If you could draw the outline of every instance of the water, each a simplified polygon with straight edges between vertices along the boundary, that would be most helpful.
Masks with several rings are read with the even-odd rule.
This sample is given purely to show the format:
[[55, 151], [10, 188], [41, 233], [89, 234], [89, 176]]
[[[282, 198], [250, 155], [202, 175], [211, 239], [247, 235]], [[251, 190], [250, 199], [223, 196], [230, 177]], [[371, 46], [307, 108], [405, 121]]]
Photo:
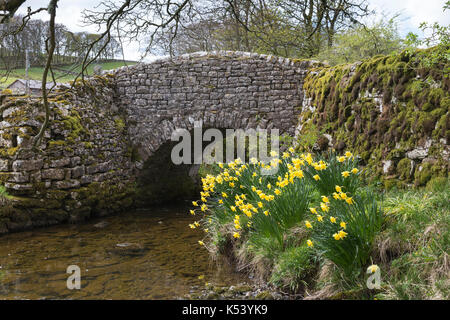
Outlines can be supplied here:
[[[231, 285], [244, 280], [242, 276], [231, 271], [227, 264], [218, 265], [211, 261], [205, 248], [199, 246], [197, 241], [203, 236], [202, 231], [189, 229], [187, 225], [196, 219], [188, 214], [187, 206], [168, 206], [159, 208], [125, 213], [120, 215], [91, 220], [85, 224], [55, 226], [7, 235], [0, 237], [0, 299], [175, 299], [183, 296], [196, 288], [203, 288], [206, 282]], [[66, 280], [69, 275], [65, 271], [69, 265], [78, 265], [81, 270], [81, 290], [67, 290]]]

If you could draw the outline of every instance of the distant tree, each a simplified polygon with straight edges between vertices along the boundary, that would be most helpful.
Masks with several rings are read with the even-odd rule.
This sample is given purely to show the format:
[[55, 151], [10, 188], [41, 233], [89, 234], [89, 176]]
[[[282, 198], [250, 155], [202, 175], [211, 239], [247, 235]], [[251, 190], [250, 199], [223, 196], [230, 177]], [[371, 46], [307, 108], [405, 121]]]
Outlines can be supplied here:
[[42, 97], [45, 113], [45, 118], [38, 134], [34, 137], [33, 148], [38, 147], [50, 120], [50, 109], [46, 84], [50, 74], [54, 83], [55, 79], [52, 69], [56, 50], [58, 43], [62, 51], [69, 52], [73, 55], [80, 54], [81, 60], [81, 70], [75, 81], [80, 77], [83, 82], [87, 67], [102, 56], [113, 56], [117, 51], [117, 41], [112, 40], [115, 32], [120, 39], [120, 33], [125, 30], [127, 39], [136, 39], [141, 36], [147, 36], [150, 40], [146, 49], [148, 53], [153, 43], [153, 39], [159, 30], [168, 28], [176, 30], [181, 16], [190, 6], [190, 0], [124, 0], [118, 1], [104, 0], [92, 11], [84, 10], [84, 20], [87, 24], [96, 25], [104, 31], [97, 35], [90, 35], [86, 33], [75, 34], [61, 30], [60, 35], [68, 35], [63, 42], [57, 42], [57, 26], [55, 22], [59, 0], [48, 0], [48, 6], [35, 9], [27, 7], [27, 13], [14, 28], [9, 22], [18, 8], [27, 0], [0, 0], [0, 10], [4, 11], [0, 16], [0, 25], [2, 23], [0, 43], [9, 45], [7, 49], [14, 47], [24, 47], [22, 41], [26, 41], [28, 35], [23, 34], [33, 15], [46, 11], [49, 15], [45, 36], [44, 47], [45, 64], [42, 77]]
[[[423, 66], [432, 66], [446, 61], [450, 61], [450, 25], [441, 25], [435, 21], [434, 23], [422, 22], [419, 28], [427, 35], [421, 39], [417, 34], [410, 32], [406, 38], [406, 43], [409, 47], [409, 49], [414, 49], [418, 47], [436, 47], [436, 49], [422, 58], [420, 62]], [[447, 1], [443, 7], [443, 11], [450, 10], [450, 1]], [[450, 68], [447, 63], [447, 68], [444, 72], [444, 74], [448, 79], [450, 72]]]
[[251, 51], [286, 56], [307, 58], [318, 54], [322, 49], [333, 45], [336, 33], [343, 31], [356, 24], [361, 23], [361, 19], [372, 13], [364, 0], [206, 0], [196, 2], [189, 14], [183, 16], [177, 29], [171, 30], [164, 29], [165, 36], [171, 33], [175, 37], [169, 37], [169, 43], [162, 33], [157, 37], [159, 48], [170, 54], [177, 54], [190, 51], [196, 48], [210, 48], [226, 50], [234, 50]]
[[334, 42], [332, 46], [321, 51], [315, 58], [322, 61], [326, 61], [332, 65], [355, 62], [380, 54], [388, 54], [399, 51], [405, 48], [404, 43], [399, 34], [396, 19], [396, 15], [387, 21], [381, 20], [369, 26], [360, 25], [334, 35]]

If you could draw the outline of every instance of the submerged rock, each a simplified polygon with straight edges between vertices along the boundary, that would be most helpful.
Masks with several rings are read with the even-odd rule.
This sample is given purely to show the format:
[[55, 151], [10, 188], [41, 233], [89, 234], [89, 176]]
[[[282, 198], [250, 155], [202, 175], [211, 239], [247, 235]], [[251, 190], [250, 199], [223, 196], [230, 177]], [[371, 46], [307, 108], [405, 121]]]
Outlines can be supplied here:
[[115, 245], [117, 246], [108, 251], [114, 254], [127, 256], [133, 256], [140, 255], [144, 254], [145, 250], [144, 246], [140, 244], [132, 243], [120, 243]]
[[109, 225], [109, 223], [105, 221], [102, 221], [96, 224], [94, 224], [94, 227], [97, 228], [104, 228]]

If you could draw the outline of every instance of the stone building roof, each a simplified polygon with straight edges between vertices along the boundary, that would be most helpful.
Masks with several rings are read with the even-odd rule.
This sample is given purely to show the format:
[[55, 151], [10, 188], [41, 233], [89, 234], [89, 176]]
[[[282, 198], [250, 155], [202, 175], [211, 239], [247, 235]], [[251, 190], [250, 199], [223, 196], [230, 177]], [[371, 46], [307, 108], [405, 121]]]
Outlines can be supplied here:
[[[7, 88], [16, 88], [22, 86], [23, 86], [24, 89], [26, 86], [26, 79], [17, 79], [8, 86]], [[42, 82], [43, 81], [35, 80], [29, 80], [29, 88], [32, 90], [41, 90]], [[51, 89], [54, 85], [54, 83], [52, 82], [48, 82], [46, 85], [47, 90]], [[61, 85], [61, 83], [56, 83], [57, 86]]]

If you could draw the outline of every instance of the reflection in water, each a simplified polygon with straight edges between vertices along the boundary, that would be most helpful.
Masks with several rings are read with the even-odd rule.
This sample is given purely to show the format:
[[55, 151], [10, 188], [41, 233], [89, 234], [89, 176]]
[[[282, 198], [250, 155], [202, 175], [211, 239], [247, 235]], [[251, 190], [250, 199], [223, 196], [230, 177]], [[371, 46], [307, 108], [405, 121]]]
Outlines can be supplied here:
[[[7, 235], [0, 238], [0, 299], [174, 299], [188, 293], [193, 286], [203, 287], [205, 281], [230, 285], [243, 280], [242, 276], [232, 273], [227, 266], [218, 267], [210, 261], [206, 250], [197, 243], [202, 231], [189, 229], [188, 224], [193, 222], [193, 217], [187, 214], [186, 206], [171, 206], [140, 211], [94, 220], [78, 225], [62, 225]], [[66, 270], [69, 265], [78, 265], [81, 270], [81, 290], [69, 290], [66, 286], [67, 277]], [[198, 279], [203, 274], [203, 279]]]

